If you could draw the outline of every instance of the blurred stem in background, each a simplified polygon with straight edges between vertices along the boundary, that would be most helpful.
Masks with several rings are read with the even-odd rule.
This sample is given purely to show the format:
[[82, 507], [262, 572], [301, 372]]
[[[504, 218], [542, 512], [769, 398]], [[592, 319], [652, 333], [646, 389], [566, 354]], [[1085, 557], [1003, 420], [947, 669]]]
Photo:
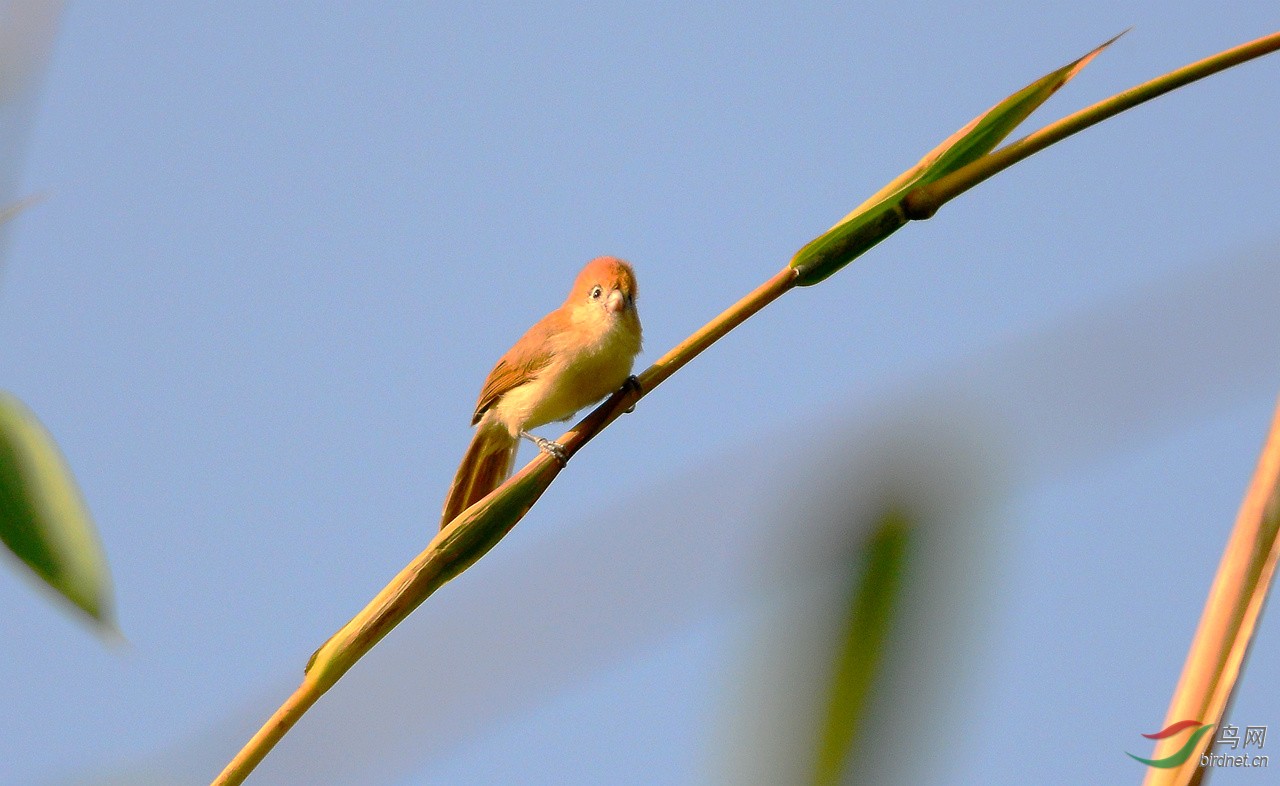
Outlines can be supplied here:
[[[1278, 401], [1271, 427], [1212, 585], [1180, 679], [1166, 715], [1166, 726], [1188, 719], [1201, 724], [1215, 724], [1214, 733], [1202, 738], [1182, 765], [1167, 769], [1153, 768], [1148, 771], [1145, 786], [1169, 786], [1200, 783], [1210, 768], [1200, 766], [1201, 753], [1210, 750], [1236, 689], [1273, 579], [1280, 550], [1280, 407]], [[1156, 743], [1153, 760], [1171, 755], [1187, 741], [1184, 735], [1174, 735]]]

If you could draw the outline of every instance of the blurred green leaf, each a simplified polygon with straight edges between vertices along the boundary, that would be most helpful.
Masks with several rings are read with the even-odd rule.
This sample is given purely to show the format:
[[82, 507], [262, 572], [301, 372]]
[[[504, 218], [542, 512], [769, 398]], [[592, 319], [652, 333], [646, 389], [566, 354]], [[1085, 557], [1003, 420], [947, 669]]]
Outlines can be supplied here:
[[53, 439], [30, 410], [13, 395], [0, 390], [0, 540], [41, 579], [100, 624], [113, 629], [113, 607], [109, 573], [100, 541], [76, 484]]
[[834, 669], [824, 718], [819, 733], [819, 744], [815, 783], [824, 786], [842, 783], [845, 779], [845, 766], [864, 720], [868, 700], [879, 672], [887, 641], [893, 628], [896, 603], [901, 593], [901, 582], [910, 548], [910, 522], [900, 511], [890, 510], [884, 515], [863, 546], [861, 571], [856, 575]]
[[931, 182], [989, 153], [1028, 116], [1064, 84], [1071, 79], [1104, 49], [1117, 39], [1118, 35], [1081, 58], [1050, 73], [1013, 94], [974, 119], [927, 154], [917, 163], [852, 211], [828, 231], [808, 243], [796, 253], [790, 264], [800, 272], [796, 283], [804, 287], [820, 282], [907, 223], [908, 219], [900, 204], [902, 197], [912, 189]]

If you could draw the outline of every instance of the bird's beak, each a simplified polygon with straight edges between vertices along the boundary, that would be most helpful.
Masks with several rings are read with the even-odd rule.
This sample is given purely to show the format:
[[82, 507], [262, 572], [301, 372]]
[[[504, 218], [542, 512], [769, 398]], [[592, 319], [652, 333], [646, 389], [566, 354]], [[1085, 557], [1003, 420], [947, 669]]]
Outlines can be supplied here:
[[611, 313], [620, 313], [626, 308], [627, 300], [625, 295], [620, 289], [613, 289], [610, 293], [605, 303], [605, 309]]

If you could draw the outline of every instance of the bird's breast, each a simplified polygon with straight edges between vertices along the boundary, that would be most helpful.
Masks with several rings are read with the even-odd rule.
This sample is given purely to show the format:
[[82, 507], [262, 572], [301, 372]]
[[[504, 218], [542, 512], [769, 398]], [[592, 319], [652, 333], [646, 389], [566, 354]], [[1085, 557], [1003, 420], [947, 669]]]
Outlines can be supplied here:
[[569, 418], [577, 411], [602, 399], [620, 387], [630, 374], [634, 358], [639, 350], [639, 337], [622, 330], [611, 330], [593, 342], [559, 347], [550, 362], [531, 380], [506, 392], [494, 406], [494, 415], [513, 433]]

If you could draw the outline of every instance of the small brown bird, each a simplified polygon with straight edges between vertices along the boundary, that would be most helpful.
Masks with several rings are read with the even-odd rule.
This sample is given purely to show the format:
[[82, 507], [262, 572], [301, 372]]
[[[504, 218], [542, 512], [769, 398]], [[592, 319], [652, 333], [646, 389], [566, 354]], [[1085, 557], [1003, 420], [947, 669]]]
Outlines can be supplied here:
[[444, 528], [461, 512], [501, 484], [511, 473], [520, 437], [525, 437], [563, 462], [563, 448], [558, 443], [530, 434], [528, 430], [551, 422], [569, 419], [575, 412], [606, 397], [627, 382], [635, 357], [641, 349], [641, 326], [636, 308], [637, 282], [629, 263], [606, 255], [590, 261], [579, 274], [565, 302], [534, 325], [500, 359], [489, 374], [479, 396], [472, 421], [477, 427], [445, 500], [440, 527]]

